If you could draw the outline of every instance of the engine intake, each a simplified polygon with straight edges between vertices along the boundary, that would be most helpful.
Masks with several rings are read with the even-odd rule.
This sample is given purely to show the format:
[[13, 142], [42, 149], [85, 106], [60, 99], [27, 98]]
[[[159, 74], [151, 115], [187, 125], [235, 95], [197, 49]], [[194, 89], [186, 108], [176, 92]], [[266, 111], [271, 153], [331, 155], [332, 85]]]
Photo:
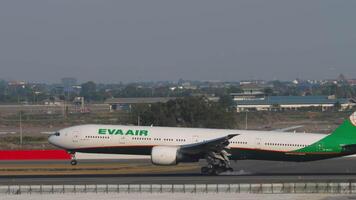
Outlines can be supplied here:
[[151, 160], [153, 164], [158, 165], [177, 165], [178, 163], [178, 161], [177, 160], [179, 147], [173, 146], [156, 146], [152, 148], [151, 156]]
[[179, 150], [181, 148], [178, 146], [156, 146], [152, 148], [151, 157], [151, 162], [156, 165], [176, 165], [181, 162], [196, 162], [200, 159], [194, 157], [182, 154]]

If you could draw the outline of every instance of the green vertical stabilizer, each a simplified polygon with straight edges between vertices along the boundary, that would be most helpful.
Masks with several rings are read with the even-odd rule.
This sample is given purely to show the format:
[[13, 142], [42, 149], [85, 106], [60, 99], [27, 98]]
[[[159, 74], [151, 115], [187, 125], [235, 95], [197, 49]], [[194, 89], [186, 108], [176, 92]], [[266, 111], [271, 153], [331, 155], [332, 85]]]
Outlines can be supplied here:
[[356, 112], [355, 112], [347, 119], [336, 129], [333, 132], [317, 142], [310, 145], [301, 149], [295, 151], [295, 152], [308, 153], [343, 153], [344, 150], [345, 152], [345, 146], [356, 145]]

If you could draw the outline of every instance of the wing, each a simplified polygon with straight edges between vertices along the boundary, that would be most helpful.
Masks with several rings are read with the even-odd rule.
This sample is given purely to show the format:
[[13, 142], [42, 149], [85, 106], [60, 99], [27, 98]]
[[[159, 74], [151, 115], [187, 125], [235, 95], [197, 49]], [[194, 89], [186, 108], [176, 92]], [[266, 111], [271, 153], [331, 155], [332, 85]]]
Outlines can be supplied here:
[[230, 143], [228, 141], [239, 134], [231, 134], [226, 136], [214, 139], [192, 144], [184, 145], [181, 146], [180, 151], [183, 153], [193, 155], [211, 152], [220, 152], [227, 148], [227, 147]]

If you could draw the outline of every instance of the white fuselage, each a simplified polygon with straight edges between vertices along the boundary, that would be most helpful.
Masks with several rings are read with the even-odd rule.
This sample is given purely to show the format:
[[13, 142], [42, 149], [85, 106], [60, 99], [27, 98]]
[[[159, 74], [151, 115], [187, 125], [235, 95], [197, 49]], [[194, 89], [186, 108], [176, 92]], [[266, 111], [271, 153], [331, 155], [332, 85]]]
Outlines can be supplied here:
[[[219, 137], [223, 137], [230, 134], [239, 134], [230, 140], [229, 148], [251, 149], [255, 149], [271, 151], [287, 152], [297, 150], [314, 143], [327, 136], [323, 134], [303, 133], [275, 132], [271, 131], [230, 130], [197, 128], [184, 128], [162, 127], [130, 126], [108, 125], [81, 125], [60, 130], [60, 136], [51, 136], [49, 139], [50, 143], [62, 148], [69, 150], [76, 150], [92, 148], [120, 147], [141, 146], [177, 146], [196, 143], [214, 139]], [[147, 130], [147, 135], [140, 134], [140, 130]], [[125, 154], [130, 154], [130, 152], [125, 152]], [[132, 132], [127, 133], [130, 129]], [[119, 132], [116, 130], [122, 130]], [[100, 134], [100, 129], [102, 129]]]

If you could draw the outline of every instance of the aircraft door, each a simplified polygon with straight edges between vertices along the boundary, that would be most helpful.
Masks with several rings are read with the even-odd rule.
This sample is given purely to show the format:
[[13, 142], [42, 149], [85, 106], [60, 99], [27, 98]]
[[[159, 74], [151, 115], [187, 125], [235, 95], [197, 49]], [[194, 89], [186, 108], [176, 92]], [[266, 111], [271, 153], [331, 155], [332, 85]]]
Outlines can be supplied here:
[[260, 149], [262, 145], [262, 139], [260, 138], [256, 138], [255, 141], [255, 145], [257, 149]]
[[76, 130], [74, 133], [73, 131], [73, 138], [72, 139], [73, 143], [78, 143], [79, 139], [79, 134]]
[[124, 136], [120, 136], [119, 139], [119, 144], [126, 144], [126, 137]]
[[192, 142], [196, 143], [199, 142], [199, 136], [197, 135], [193, 135], [192, 140]]

